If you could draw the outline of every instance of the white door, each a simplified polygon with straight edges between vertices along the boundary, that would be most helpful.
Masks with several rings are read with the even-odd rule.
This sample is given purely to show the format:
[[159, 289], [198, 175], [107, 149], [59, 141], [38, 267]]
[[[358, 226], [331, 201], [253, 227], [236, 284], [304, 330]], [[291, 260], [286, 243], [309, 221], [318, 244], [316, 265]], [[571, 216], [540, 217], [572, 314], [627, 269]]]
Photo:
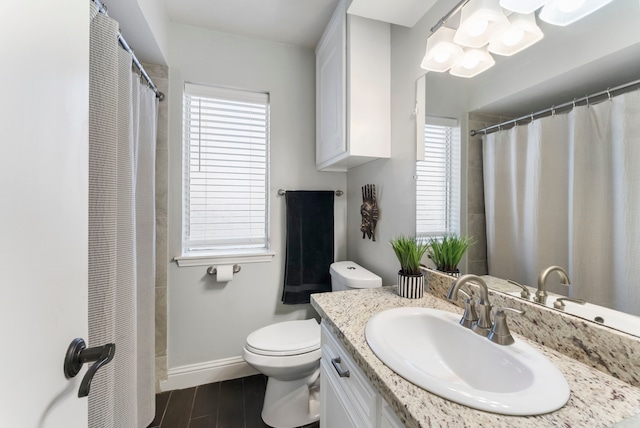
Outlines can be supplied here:
[[79, 384], [87, 368], [69, 381], [63, 374], [63, 361], [69, 343], [76, 337], [87, 339], [88, 163], [88, 110], [89, 0], [2, 0], [0, 4], [0, 169], [0, 386], [0, 427], [87, 427], [87, 398], [77, 398]]

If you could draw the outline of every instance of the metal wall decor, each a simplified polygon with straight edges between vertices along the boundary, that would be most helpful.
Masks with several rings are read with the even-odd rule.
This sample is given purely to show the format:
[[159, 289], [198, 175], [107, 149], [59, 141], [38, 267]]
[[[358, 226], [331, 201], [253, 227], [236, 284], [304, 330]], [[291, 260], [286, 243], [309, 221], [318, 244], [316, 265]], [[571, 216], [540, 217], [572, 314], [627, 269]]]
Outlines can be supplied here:
[[375, 241], [375, 230], [379, 216], [379, 212], [377, 204], [376, 191], [375, 185], [371, 184], [368, 184], [362, 187], [362, 193], [363, 201], [361, 208], [362, 223], [360, 229], [363, 234], [363, 239], [366, 237]]

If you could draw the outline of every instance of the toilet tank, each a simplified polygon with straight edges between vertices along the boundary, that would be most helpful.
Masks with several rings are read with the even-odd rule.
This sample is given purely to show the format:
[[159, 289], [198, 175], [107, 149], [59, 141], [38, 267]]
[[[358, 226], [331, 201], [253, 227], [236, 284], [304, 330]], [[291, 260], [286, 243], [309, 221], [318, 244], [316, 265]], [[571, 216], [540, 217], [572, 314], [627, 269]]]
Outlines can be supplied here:
[[332, 291], [339, 291], [352, 289], [371, 288], [381, 287], [381, 278], [366, 269], [351, 261], [342, 261], [331, 264], [330, 271], [332, 287]]

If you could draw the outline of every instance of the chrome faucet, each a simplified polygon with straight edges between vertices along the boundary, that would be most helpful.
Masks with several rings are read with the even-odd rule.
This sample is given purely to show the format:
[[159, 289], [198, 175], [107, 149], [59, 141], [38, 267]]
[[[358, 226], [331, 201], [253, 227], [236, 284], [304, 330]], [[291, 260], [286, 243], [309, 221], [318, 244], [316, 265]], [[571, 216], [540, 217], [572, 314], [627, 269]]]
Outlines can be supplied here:
[[[458, 293], [461, 287], [468, 282], [473, 281], [479, 286], [479, 298], [476, 304], [478, 320], [472, 323], [470, 328], [475, 332], [483, 336], [488, 336], [492, 328], [491, 315], [491, 307], [488, 295], [488, 288], [486, 284], [481, 278], [476, 275], [471, 274], [467, 274], [458, 278], [452, 285], [447, 295], [447, 299], [455, 302], [458, 296]], [[461, 319], [461, 325], [465, 319]]]
[[548, 294], [546, 290], [546, 281], [549, 274], [554, 271], [557, 271], [561, 279], [561, 283], [568, 286], [570, 283], [567, 272], [563, 268], [559, 266], [550, 266], [541, 272], [538, 279], [538, 289], [535, 294], [534, 302], [542, 304], [546, 304], [546, 301]]

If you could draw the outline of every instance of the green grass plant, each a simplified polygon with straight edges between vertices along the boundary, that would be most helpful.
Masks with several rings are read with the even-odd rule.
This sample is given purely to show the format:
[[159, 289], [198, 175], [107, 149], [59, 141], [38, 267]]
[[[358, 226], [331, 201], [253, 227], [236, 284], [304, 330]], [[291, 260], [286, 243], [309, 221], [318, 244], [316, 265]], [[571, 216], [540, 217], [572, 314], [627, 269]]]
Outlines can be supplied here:
[[471, 237], [462, 237], [455, 234], [446, 234], [441, 238], [429, 238], [427, 253], [434, 263], [437, 269], [444, 272], [456, 272], [458, 264], [466, 252], [475, 242]]
[[421, 275], [420, 264], [422, 258], [429, 247], [428, 243], [419, 242], [415, 237], [400, 236], [389, 241], [401, 265], [401, 273], [404, 275]]

